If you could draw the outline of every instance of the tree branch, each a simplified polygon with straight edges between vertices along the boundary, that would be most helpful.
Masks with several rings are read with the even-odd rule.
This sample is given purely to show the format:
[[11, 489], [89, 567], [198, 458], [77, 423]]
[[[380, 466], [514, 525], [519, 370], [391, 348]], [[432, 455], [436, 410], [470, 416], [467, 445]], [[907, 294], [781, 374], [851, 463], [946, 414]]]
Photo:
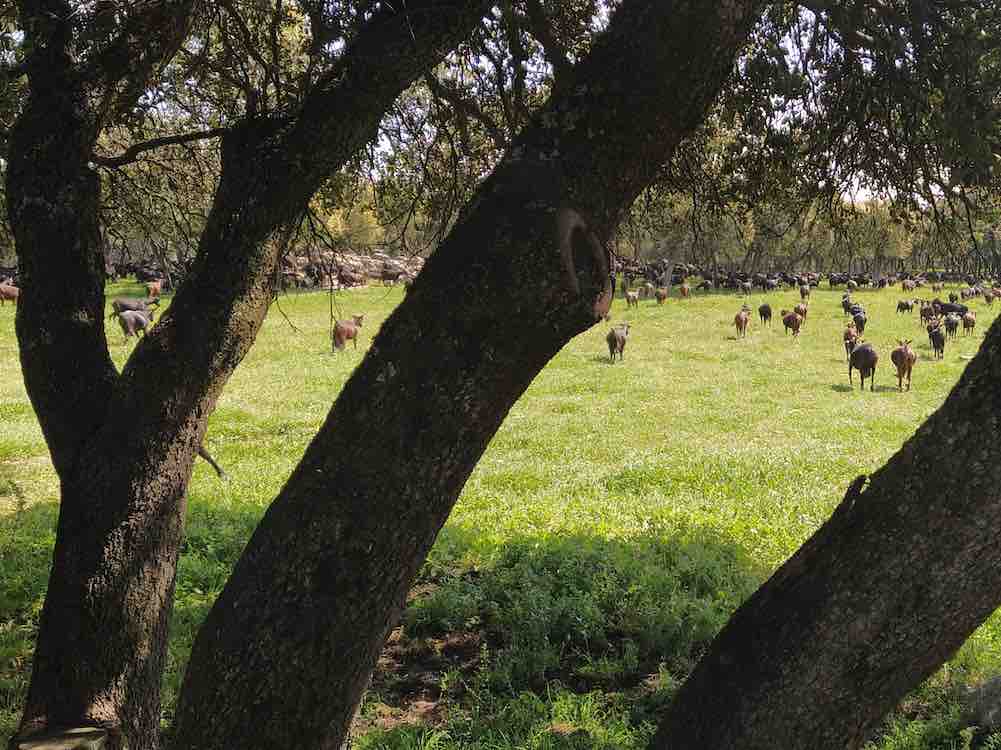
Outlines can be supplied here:
[[566, 50], [553, 33], [552, 26], [542, 4], [541, 0], [526, 0], [526, 6], [529, 30], [542, 47], [547, 61], [552, 66], [554, 80], [559, 81], [567, 76], [572, 67]]
[[505, 134], [497, 124], [472, 97], [464, 96], [460, 92], [441, 81], [432, 73], [428, 73], [424, 79], [433, 95], [449, 103], [457, 113], [472, 118], [482, 125], [498, 150], [505, 150], [508, 140]]
[[206, 130], [161, 137], [131, 145], [121, 154], [114, 156], [92, 155], [91, 161], [103, 167], [112, 168], [118, 168], [134, 162], [143, 153], [170, 145], [176, 145], [222, 137], [228, 132], [229, 128], [214, 128]]

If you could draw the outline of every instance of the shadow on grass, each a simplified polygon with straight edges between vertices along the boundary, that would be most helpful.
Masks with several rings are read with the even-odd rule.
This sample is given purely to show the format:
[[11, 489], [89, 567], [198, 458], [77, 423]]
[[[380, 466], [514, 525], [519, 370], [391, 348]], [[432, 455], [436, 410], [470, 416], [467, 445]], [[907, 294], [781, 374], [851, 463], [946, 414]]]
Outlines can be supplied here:
[[[368, 706], [378, 705], [359, 721], [364, 734], [410, 723], [433, 728], [446, 721], [445, 716], [477, 716], [484, 733], [499, 723], [520, 736], [505, 720], [516, 702], [529, 699], [539, 711], [527, 737], [561, 721], [560, 700], [577, 709], [592, 696], [616, 695], [614, 715], [599, 712], [590, 725], [580, 716], [567, 722], [593, 734], [618, 721], [626, 735], [635, 731], [639, 748], [643, 723], [653, 720], [737, 606], [758, 586], [768, 572], [751, 562], [741, 545], [712, 529], [694, 526], [613, 538], [591, 533], [520, 535], [498, 541], [489, 533], [456, 525], [445, 527], [412, 588], [402, 622], [385, 645], [369, 694]], [[195, 502], [190, 508], [178, 576], [163, 694], [165, 719], [169, 721], [194, 637], [264, 511]], [[1, 730], [11, 730], [26, 690], [36, 621], [49, 569], [57, 505], [37, 505], [0, 518], [0, 570], [3, 619], [19, 623], [0, 643], [13, 658], [0, 665]]]

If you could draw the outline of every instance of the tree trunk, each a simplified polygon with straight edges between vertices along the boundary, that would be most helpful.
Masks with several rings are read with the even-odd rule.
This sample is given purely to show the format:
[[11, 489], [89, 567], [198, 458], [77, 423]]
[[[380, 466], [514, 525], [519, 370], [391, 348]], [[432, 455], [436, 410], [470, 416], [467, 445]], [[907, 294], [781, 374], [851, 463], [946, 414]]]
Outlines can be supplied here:
[[177, 746], [192, 750], [214, 748], [339, 747], [387, 633], [396, 620], [413, 579], [466, 480], [506, 413], [538, 372], [570, 337], [593, 324], [610, 303], [606, 255], [600, 244], [682, 138], [698, 124], [727, 76], [754, 19], [757, 2], [673, 5], [627, 0], [569, 80], [559, 82], [549, 102], [520, 136], [374, 340], [372, 348], [344, 388], [319, 434], [254, 534], [196, 640], [178, 704]]
[[87, 166], [98, 128], [87, 112], [88, 95], [74, 70], [58, 44], [40, 45], [31, 74], [31, 96], [13, 132], [7, 196], [26, 281], [17, 326], [26, 383], [61, 480], [61, 504], [52, 571], [36, 644], [31, 684], [18, 736], [23, 737], [63, 726], [99, 725], [110, 729], [112, 748], [127, 741], [131, 750], [153, 749], [158, 745], [159, 697], [187, 484], [208, 417], [223, 386], [252, 344], [270, 304], [277, 251], [273, 236], [297, 216], [322, 181], [362, 147], [399, 93], [471, 31], [488, 4], [480, 0], [410, 2], [404, 11], [382, 10], [366, 25], [294, 119], [260, 117], [235, 125], [223, 138], [223, 169], [194, 270], [153, 332], [140, 342], [119, 378], [110, 360], [104, 336], [103, 259], [98, 256], [99, 181]]
[[996, 439], [1001, 403], [1001, 323], [994, 323], [983, 346], [945, 402], [887, 464], [872, 475], [864, 492], [857, 480], [831, 518], [734, 615], [679, 692], [650, 747], [677, 750], [858, 748], [873, 725], [914, 686], [933, 672], [1001, 603], [1001, 548], [996, 539], [1001, 524], [1001, 450]]

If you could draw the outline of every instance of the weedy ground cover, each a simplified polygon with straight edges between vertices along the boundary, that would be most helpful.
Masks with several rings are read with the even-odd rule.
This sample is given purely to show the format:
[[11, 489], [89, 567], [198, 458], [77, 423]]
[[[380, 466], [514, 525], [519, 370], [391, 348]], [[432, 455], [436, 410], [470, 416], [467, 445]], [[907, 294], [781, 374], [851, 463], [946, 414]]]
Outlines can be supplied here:
[[[747, 339], [736, 340], [732, 319], [744, 298], [722, 292], [628, 309], [616, 298], [612, 321], [632, 324], [623, 363], [609, 364], [603, 323], [573, 340], [542, 372], [508, 416], [473, 475], [414, 586], [402, 623], [387, 645], [353, 732], [360, 748], [642, 748], [657, 716], [733, 609], [829, 515], [853, 477], [879, 467], [944, 399], [1000, 307], [971, 302], [979, 317], [975, 335], [949, 341], [945, 361], [935, 361], [917, 315], [894, 312], [900, 289], [857, 292], [870, 317], [866, 338], [880, 353], [875, 392], [849, 390], [839, 292], [815, 291], [801, 336], [784, 335], [778, 313], [798, 301], [798, 292], [755, 294], [746, 300], [755, 310]], [[165, 722], [169, 720], [191, 640], [256, 523], [285, 480], [383, 320], [402, 299], [403, 289], [373, 286], [336, 295], [337, 317], [366, 313], [359, 350], [331, 354], [327, 294], [284, 296], [268, 317], [256, 344], [227, 387], [209, 424], [207, 446], [233, 478], [223, 483], [200, 461], [191, 482], [187, 534], [180, 566], [165, 689]], [[11, 305], [0, 312], [0, 531], [0, 738], [12, 733], [30, 670], [31, 639], [45, 589], [57, 510], [58, 484], [21, 381]], [[972, 741], [958, 707], [960, 689], [1001, 671], [1001, 619], [995, 614], [939, 673], [904, 701], [872, 743], [883, 750], [965, 747]], [[919, 356], [911, 392], [898, 393], [888, 354], [900, 338], [912, 338]], [[109, 348], [120, 366], [133, 347], [109, 324]], [[755, 308], [767, 299], [776, 313], [772, 328], [760, 326]], [[141, 293], [137, 285], [119, 284], [108, 295]]]

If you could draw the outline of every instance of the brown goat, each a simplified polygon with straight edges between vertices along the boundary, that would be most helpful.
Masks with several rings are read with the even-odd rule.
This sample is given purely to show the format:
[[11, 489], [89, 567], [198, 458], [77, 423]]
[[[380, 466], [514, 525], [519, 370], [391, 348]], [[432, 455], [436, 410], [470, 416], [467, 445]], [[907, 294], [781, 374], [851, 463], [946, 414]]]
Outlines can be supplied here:
[[787, 334], [790, 329], [793, 331], [793, 336], [795, 337], [799, 335], [800, 328], [803, 322], [803, 317], [794, 311], [792, 312], [786, 310], [782, 310], [781, 315], [784, 327], [784, 332]]
[[843, 341], [846, 352], [846, 361], [850, 360], [850, 354], [855, 345], [856, 340], [859, 338], [859, 334], [854, 324], [849, 324], [846, 328], [843, 334]]
[[347, 340], [353, 340], [354, 344], [354, 348], [357, 348], [358, 331], [363, 325], [364, 314], [352, 316], [352, 320], [339, 320], [335, 322], [334, 329], [332, 333], [332, 342], [333, 350], [344, 350]]
[[898, 388], [901, 392], [903, 389], [902, 383], [905, 376], [907, 380], [907, 390], [910, 391], [912, 369], [917, 360], [917, 354], [910, 347], [911, 340], [898, 340], [899, 346], [891, 352], [891, 361], [896, 368], [898, 379]]
[[159, 297], [162, 290], [162, 280], [157, 279], [146, 283], [147, 297], [150, 298]]
[[655, 289], [655, 297], [658, 304], [663, 304], [666, 300], [668, 296], [668, 289], [663, 287]]
[[805, 323], [807, 315], [808, 309], [808, 305], [802, 302], [795, 305], [793, 309], [793, 312], [797, 313], [802, 319], [801, 323]]
[[19, 288], [11, 285], [0, 283], [0, 305], [4, 305], [7, 300], [14, 302], [16, 306], [19, 299]]
[[629, 323], [623, 323], [613, 327], [606, 336], [606, 341], [609, 349], [610, 359], [613, 364], [617, 353], [621, 362], [622, 361], [625, 347], [629, 332], [630, 327]]
[[679, 288], [679, 293], [682, 298], [688, 298], [690, 295], [690, 287], [686, 284], [682, 284]]
[[734, 323], [739, 337], [746, 337], [746, 333], [750, 317], [749, 310], [743, 309], [734, 316]]
[[638, 307], [640, 295], [639, 291], [628, 291], [625, 293], [627, 308], [632, 307]]
[[962, 319], [964, 334], [966, 336], [969, 331], [971, 334], [976, 324], [976, 316], [975, 312], [971, 310], [964, 314]]

